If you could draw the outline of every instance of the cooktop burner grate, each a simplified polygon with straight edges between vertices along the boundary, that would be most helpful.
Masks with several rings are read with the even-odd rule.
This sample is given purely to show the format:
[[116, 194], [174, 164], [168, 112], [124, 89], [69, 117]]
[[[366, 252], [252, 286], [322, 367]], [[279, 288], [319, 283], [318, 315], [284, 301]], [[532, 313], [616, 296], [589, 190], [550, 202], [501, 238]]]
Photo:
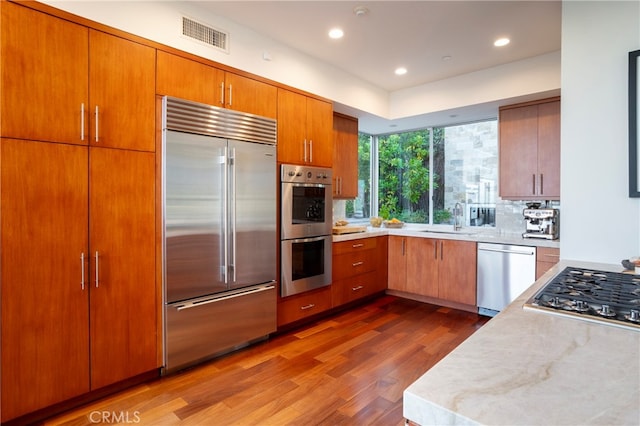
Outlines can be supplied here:
[[612, 272], [598, 271], [571, 267], [567, 267], [550, 281], [524, 304], [525, 308], [542, 310], [557, 314], [567, 315], [586, 320], [640, 330], [640, 276], [636, 275]]

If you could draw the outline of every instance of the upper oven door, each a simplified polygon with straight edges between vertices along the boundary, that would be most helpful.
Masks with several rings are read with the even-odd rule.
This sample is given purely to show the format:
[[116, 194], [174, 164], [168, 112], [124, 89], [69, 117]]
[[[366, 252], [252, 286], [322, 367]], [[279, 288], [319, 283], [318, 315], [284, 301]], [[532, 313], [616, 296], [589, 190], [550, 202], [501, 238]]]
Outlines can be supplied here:
[[281, 233], [282, 239], [304, 238], [313, 236], [330, 235], [332, 230], [332, 217], [331, 186], [322, 184], [293, 183], [282, 182], [282, 228]]

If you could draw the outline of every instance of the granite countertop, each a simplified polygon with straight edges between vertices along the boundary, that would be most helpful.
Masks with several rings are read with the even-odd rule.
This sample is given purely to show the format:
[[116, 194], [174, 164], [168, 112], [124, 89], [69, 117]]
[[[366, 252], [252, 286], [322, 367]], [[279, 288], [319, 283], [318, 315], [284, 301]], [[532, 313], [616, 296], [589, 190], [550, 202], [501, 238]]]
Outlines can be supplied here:
[[640, 331], [585, 321], [522, 308], [526, 300], [555, 275], [568, 266], [619, 272], [623, 271], [621, 266], [563, 260], [544, 275], [505, 309], [428, 371], [404, 391], [403, 400], [404, 418], [421, 425], [485, 424], [498, 425], [640, 425]]
[[528, 238], [523, 238], [521, 234], [509, 233], [502, 232], [494, 228], [474, 227], [463, 227], [460, 231], [454, 232], [451, 225], [433, 225], [407, 224], [402, 228], [376, 228], [369, 226], [365, 232], [361, 232], [337, 235], [333, 235], [333, 242], [347, 241], [355, 239], [381, 236], [384, 235], [393, 235], [417, 237], [431, 238], [452, 239], [470, 241], [521, 245], [528, 246], [560, 248], [560, 240], [552, 240]]

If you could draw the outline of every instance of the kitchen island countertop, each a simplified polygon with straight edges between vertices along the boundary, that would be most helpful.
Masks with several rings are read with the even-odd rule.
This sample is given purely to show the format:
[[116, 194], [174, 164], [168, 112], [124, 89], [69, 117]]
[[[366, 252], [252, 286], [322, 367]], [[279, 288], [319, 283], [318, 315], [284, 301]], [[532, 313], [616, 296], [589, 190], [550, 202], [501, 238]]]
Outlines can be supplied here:
[[404, 418], [421, 425], [485, 424], [498, 425], [640, 425], [640, 331], [589, 322], [542, 312], [522, 309], [524, 302], [557, 273], [569, 266], [617, 272], [622, 270], [622, 266], [563, 260], [544, 275], [505, 309], [407, 388], [403, 396]]

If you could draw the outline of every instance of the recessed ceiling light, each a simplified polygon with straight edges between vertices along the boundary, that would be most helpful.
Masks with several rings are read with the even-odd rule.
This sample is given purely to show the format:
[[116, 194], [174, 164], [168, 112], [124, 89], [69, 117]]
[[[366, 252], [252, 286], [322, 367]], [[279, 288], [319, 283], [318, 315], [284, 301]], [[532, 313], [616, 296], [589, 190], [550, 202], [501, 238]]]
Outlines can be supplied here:
[[369, 13], [369, 9], [363, 6], [358, 6], [353, 9], [354, 14], [359, 17], [363, 17], [367, 15]]
[[403, 75], [407, 73], [407, 69], [403, 67], [400, 67], [396, 69], [395, 72], [396, 75]]
[[507, 38], [499, 38], [494, 42], [494, 46], [499, 47], [505, 46], [510, 43], [510, 40]]
[[453, 58], [449, 55], [445, 55], [444, 57], [443, 55], [441, 59], [444, 61], [448, 61], [452, 59]]
[[334, 28], [329, 31], [329, 37], [333, 39], [339, 39], [343, 37], [344, 33], [342, 29], [338, 28]]

